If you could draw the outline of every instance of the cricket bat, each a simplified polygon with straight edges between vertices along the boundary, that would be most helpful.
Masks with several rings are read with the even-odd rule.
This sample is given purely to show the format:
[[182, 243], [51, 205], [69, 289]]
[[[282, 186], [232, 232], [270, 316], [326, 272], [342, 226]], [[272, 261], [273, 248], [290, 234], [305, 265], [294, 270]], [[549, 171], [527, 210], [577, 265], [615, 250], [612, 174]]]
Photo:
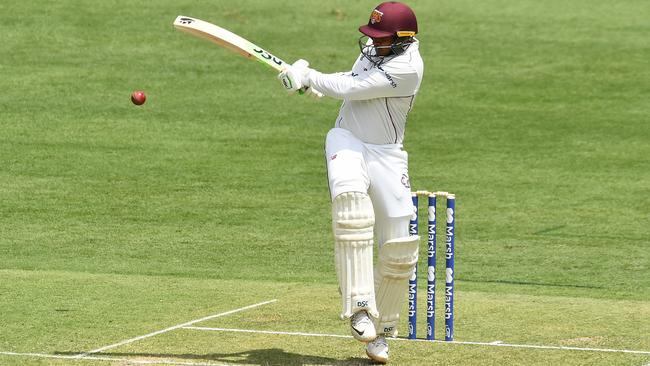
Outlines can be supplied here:
[[288, 64], [283, 60], [251, 42], [238, 35], [218, 26], [202, 20], [186, 16], [180, 15], [175, 20], [173, 24], [176, 29], [189, 33], [197, 37], [203, 38], [213, 42], [220, 46], [235, 52], [247, 58], [259, 61], [271, 67], [278, 72], [282, 71]]

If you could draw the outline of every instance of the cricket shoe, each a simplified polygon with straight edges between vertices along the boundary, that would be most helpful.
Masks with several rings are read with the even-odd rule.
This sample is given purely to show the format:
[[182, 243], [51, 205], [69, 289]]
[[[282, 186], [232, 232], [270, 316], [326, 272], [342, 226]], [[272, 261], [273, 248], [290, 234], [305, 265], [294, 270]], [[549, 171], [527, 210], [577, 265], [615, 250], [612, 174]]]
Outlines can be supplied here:
[[351, 327], [351, 332], [354, 338], [362, 342], [369, 342], [375, 339], [377, 336], [374, 324], [368, 314], [365, 310], [361, 310], [356, 313], [352, 316], [350, 321]]
[[368, 343], [366, 349], [366, 353], [369, 358], [376, 362], [384, 364], [387, 363], [389, 356], [389, 350], [387, 341], [385, 336], [379, 335], [376, 339]]

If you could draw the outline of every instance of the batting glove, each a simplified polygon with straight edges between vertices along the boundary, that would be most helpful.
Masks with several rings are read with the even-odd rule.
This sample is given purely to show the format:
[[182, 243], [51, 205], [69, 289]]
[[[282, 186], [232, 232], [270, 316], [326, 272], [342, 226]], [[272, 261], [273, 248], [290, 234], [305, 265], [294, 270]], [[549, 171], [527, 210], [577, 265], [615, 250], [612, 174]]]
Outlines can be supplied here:
[[310, 69], [308, 68], [309, 64], [306, 60], [300, 59], [293, 64], [284, 69], [278, 76], [286, 90], [289, 92], [294, 92], [304, 88], [305, 89], [309, 87], [309, 80], [306, 75], [309, 73]]

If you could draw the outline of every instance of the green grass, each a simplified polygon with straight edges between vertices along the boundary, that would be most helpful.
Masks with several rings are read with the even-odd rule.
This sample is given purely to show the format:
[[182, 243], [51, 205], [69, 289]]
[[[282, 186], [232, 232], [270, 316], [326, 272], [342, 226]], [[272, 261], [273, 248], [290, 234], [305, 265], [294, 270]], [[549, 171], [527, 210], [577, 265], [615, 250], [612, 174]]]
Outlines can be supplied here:
[[[1, 277], [13, 280], [2, 291], [15, 299], [5, 308], [10, 315], [6, 332], [18, 336], [0, 340], [0, 345], [4, 351], [45, 353], [61, 356], [70, 356], [207, 316], [274, 299], [279, 301], [258, 308], [204, 321], [194, 325], [199, 327], [344, 335], [348, 333], [347, 326], [338, 320], [337, 285], [317, 285], [303, 283], [236, 280], [212, 280], [198, 278], [7, 270], [0, 272]], [[650, 305], [646, 302], [631, 300], [573, 299], [562, 296], [495, 294], [467, 290], [459, 293], [457, 327], [464, 334], [458, 339], [467, 339], [465, 333], [487, 342], [500, 341], [510, 344], [551, 345], [573, 347], [636, 349], [650, 349], [647, 320], [650, 315]], [[222, 362], [238, 364], [287, 365], [318, 364], [351, 365], [368, 364], [360, 355], [361, 346], [351, 339], [302, 337], [287, 335], [260, 335], [223, 331], [203, 331], [192, 329], [178, 329], [108, 350], [91, 357], [132, 358], [150, 360], [173, 360], [196, 362]], [[499, 365], [509, 362], [516, 364], [570, 363], [581, 364], [640, 364], [648, 355], [522, 348], [496, 348], [492, 346], [394, 341], [394, 364], [478, 364]], [[26, 308], [22, 305], [36, 298], [49, 298], [48, 303], [35, 303]], [[0, 355], [0, 361], [9, 363], [17, 359]], [[538, 325], [533, 319], [545, 319]]]
[[[287, 96], [271, 71], [203, 41], [175, 31], [170, 24], [178, 13], [198, 17], [232, 30], [289, 61], [304, 57], [324, 73], [349, 69], [358, 52], [356, 28], [366, 19], [374, 3], [337, 1], [139, 2], [58, 1], [0, 2], [0, 306], [0, 352], [76, 354], [212, 314], [277, 297], [276, 304], [214, 320], [205, 326], [347, 334], [344, 322], [339, 322], [323, 146], [340, 102]], [[409, 153], [412, 186], [458, 193], [456, 340], [650, 350], [650, 159], [650, 67], [650, 5], [644, 1], [446, 1], [409, 1], [418, 15], [425, 77], [409, 121], [405, 145]], [[106, 352], [110, 357], [246, 364], [367, 364], [360, 346], [349, 340], [192, 331], [183, 328]], [[646, 365], [649, 355], [392, 342], [394, 364], [560, 364]], [[0, 355], [0, 364], [107, 364], [99, 360], [48, 359]], [[147, 91], [147, 104], [133, 107], [128, 97], [135, 88]]]

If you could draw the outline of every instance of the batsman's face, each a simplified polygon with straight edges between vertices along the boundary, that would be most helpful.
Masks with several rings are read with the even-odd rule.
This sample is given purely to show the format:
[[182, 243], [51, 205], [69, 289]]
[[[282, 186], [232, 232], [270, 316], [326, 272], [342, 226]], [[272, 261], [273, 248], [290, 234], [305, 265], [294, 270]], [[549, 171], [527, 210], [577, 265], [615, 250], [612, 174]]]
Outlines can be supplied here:
[[391, 51], [390, 47], [393, 42], [393, 37], [386, 37], [384, 38], [372, 38], [373, 44], [375, 46], [377, 53], [378, 56], [386, 56], [390, 55], [392, 51]]

